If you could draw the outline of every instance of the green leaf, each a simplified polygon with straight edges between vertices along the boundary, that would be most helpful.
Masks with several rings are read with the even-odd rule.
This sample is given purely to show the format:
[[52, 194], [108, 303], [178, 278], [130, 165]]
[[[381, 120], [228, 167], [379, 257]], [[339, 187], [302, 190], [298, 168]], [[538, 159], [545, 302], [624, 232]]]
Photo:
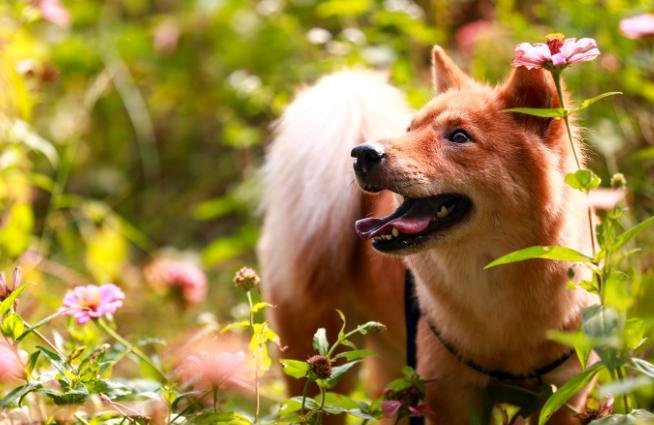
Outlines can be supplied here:
[[250, 326], [250, 322], [247, 320], [242, 320], [244, 321], [234, 322], [227, 325], [221, 329], [221, 332], [226, 332], [233, 329], [246, 327]]
[[380, 322], [374, 321], [370, 321], [356, 327], [356, 331], [363, 335], [370, 333], [380, 333], [386, 330], [386, 326]]
[[654, 364], [650, 363], [645, 360], [637, 358], [632, 358], [631, 360], [635, 368], [642, 373], [650, 377], [654, 378]]
[[573, 111], [571, 112], [574, 113], [583, 110], [587, 108], [596, 102], [610, 96], [618, 95], [622, 95], [624, 93], [615, 91], [613, 92], [607, 92], [599, 95], [592, 98], [583, 100], [580, 106]]
[[650, 423], [654, 420], [654, 414], [651, 413], [643, 409], [637, 409], [626, 415], [624, 414], [616, 414], [592, 421], [589, 425], [642, 425]]
[[646, 326], [644, 320], [639, 318], [630, 318], [626, 320], [624, 330], [624, 334], [623, 336], [626, 347], [632, 350], [639, 348], [643, 343], [647, 341], [647, 337], [645, 337]]
[[296, 379], [300, 379], [306, 377], [308, 372], [308, 364], [303, 361], [294, 360], [290, 359], [284, 359], [280, 361], [283, 367], [283, 370], [285, 374], [292, 377]]
[[313, 342], [312, 344], [314, 349], [318, 351], [322, 355], [326, 355], [329, 350], [329, 344], [327, 339], [326, 330], [325, 328], [319, 328], [316, 332], [313, 337]]
[[17, 288], [6, 298], [0, 303], [0, 317], [4, 315], [13, 305], [16, 300], [26, 289], [26, 285], [24, 284]]
[[643, 375], [633, 378], [627, 378], [623, 380], [617, 380], [601, 386], [598, 393], [600, 398], [605, 398], [609, 396], [617, 397], [624, 394], [630, 393], [642, 387], [651, 387], [654, 382], [650, 377], [642, 376]]
[[6, 408], [15, 401], [19, 406], [23, 398], [28, 394], [38, 389], [41, 386], [29, 383], [22, 386], [16, 388], [7, 394], [4, 398], [0, 399], [0, 410]]
[[569, 173], [565, 176], [564, 181], [570, 186], [575, 189], [582, 191], [589, 191], [597, 188], [601, 183], [600, 177], [596, 175], [593, 171], [586, 169], [579, 169], [573, 173]]
[[532, 259], [548, 259], [573, 262], [583, 262], [588, 263], [593, 261], [592, 258], [573, 249], [559, 246], [534, 246], [515, 251], [505, 255], [493, 261], [485, 266], [484, 269], [489, 269], [501, 265], [519, 262]]
[[601, 369], [605, 367], [601, 362], [598, 362], [586, 369], [571, 379], [558, 389], [546, 402], [543, 406], [539, 416], [538, 425], [544, 425], [552, 415], [567, 403], [572, 397], [589, 384], [592, 379]]
[[342, 358], [347, 361], [351, 361], [361, 359], [367, 357], [373, 357], [377, 355], [377, 354], [371, 351], [363, 349], [358, 349], [360, 350], [355, 350], [342, 352], [335, 356], [334, 360]]
[[358, 363], [361, 361], [357, 360], [355, 361], [349, 362], [332, 368], [332, 375], [326, 380], [324, 380], [327, 388], [333, 388], [348, 371]]
[[582, 366], [585, 368], [587, 363], [588, 358], [592, 349], [592, 343], [582, 331], [578, 330], [578, 331], [569, 332], [561, 331], [551, 331], [547, 333], [548, 338], [574, 348]]
[[273, 307], [273, 305], [269, 303], [265, 302], [258, 302], [252, 306], [252, 313], [256, 313], [262, 310], [263, 309], [270, 307]]
[[632, 227], [617, 238], [617, 240], [613, 246], [613, 250], [618, 250], [646, 228], [654, 223], [654, 216], [653, 216]]
[[24, 323], [18, 314], [14, 313], [6, 316], [2, 323], [2, 334], [11, 338], [15, 340], [23, 331], [24, 327]]
[[503, 112], [508, 112], [519, 113], [538, 117], [547, 118], [562, 118], [567, 117], [568, 113], [565, 109], [561, 108], [510, 108], [502, 111]]

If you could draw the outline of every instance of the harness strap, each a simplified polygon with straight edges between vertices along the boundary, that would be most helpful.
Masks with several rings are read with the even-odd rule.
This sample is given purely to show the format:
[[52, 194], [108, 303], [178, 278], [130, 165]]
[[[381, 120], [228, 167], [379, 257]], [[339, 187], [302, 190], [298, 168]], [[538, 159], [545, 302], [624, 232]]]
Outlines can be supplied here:
[[558, 358], [544, 366], [532, 370], [526, 373], [518, 374], [496, 369], [488, 369], [463, 356], [451, 343], [444, 338], [439, 330], [431, 320], [426, 319], [427, 323], [434, 334], [448, 351], [462, 363], [474, 370], [478, 372], [500, 381], [517, 381], [533, 379], [537, 379], [538, 383], [542, 383], [542, 376], [562, 365], [570, 358], [574, 351], [571, 349], [567, 350]]
[[[430, 320], [426, 319], [428, 325], [433, 333], [447, 350], [462, 363], [474, 370], [482, 374], [486, 375], [499, 381], [517, 381], [533, 379], [537, 379], [540, 383], [542, 380], [542, 376], [562, 365], [572, 356], [574, 350], [570, 349], [565, 352], [558, 358], [552, 362], [523, 374], [516, 374], [501, 370], [486, 368], [463, 356], [449, 341], [445, 339], [440, 331], [434, 323]], [[421, 314], [415, 293], [415, 283], [413, 275], [408, 269], [405, 276], [404, 298], [407, 341], [407, 364], [415, 369], [417, 361], [416, 345], [417, 325]], [[410, 425], [414, 425], [413, 421]]]
[[[407, 365], [415, 370], [417, 366], [417, 328], [421, 313], [415, 293], [415, 284], [413, 275], [408, 269], [405, 275], [404, 294], [405, 321], [406, 333], [406, 345]], [[424, 425], [424, 417], [409, 417], [409, 425]]]

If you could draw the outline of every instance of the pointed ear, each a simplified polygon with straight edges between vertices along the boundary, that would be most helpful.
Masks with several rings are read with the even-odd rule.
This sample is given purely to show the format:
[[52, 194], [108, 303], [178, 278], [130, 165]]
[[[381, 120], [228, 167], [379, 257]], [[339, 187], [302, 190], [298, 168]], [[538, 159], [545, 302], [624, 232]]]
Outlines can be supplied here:
[[445, 52], [441, 47], [436, 45], [432, 50], [432, 76], [434, 88], [438, 94], [446, 91], [451, 88], [460, 88], [469, 82], [470, 78], [463, 72]]
[[[535, 69], [529, 70], [523, 67], [518, 67], [513, 72], [510, 78], [500, 90], [500, 99], [505, 109], [512, 108], [559, 108], [560, 104], [553, 78], [548, 71], [541, 69]], [[512, 113], [514, 119], [528, 130], [536, 133], [543, 138], [548, 130], [553, 118], [544, 118], [518, 113]]]

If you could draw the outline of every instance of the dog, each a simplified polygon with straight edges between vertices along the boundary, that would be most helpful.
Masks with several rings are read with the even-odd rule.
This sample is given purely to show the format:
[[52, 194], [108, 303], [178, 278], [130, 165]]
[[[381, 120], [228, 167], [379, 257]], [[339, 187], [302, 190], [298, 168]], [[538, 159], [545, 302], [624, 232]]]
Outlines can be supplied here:
[[[559, 387], [582, 368], [576, 356], [546, 336], [549, 330], [576, 330], [581, 308], [597, 302], [587, 291], [567, 288], [569, 264], [546, 260], [533, 260], [487, 269], [483, 266], [510, 252], [533, 245], [563, 245], [588, 253], [591, 246], [584, 194], [565, 185], [563, 176], [577, 169], [563, 121], [504, 111], [512, 107], [555, 108], [560, 106], [554, 81], [547, 70], [515, 68], [506, 82], [494, 88], [468, 77], [438, 45], [432, 51], [433, 84], [437, 95], [416, 113], [409, 108], [401, 93], [371, 71], [345, 71], [322, 78], [316, 85], [301, 92], [287, 108], [276, 127], [276, 137], [267, 154], [264, 170], [264, 223], [258, 247], [265, 297], [275, 305], [271, 319], [287, 349], [284, 357], [302, 359], [312, 354], [311, 335], [321, 326], [333, 337], [341, 326], [334, 309], [342, 309], [351, 323], [374, 319], [387, 324], [388, 331], [363, 342], [378, 355], [369, 366], [366, 381], [378, 394], [406, 363], [403, 294], [404, 273], [407, 267], [415, 277], [417, 297], [422, 314], [417, 333], [418, 373], [426, 381], [427, 423], [442, 425], [467, 424], [480, 405], [493, 371], [516, 376], [547, 368], [537, 379]], [[551, 417], [549, 424], [579, 424], [578, 419], [566, 408]], [[301, 394], [303, 381], [288, 380], [290, 393]], [[581, 410], [587, 389], [568, 403]], [[349, 391], [353, 378], [340, 384], [339, 391]]]

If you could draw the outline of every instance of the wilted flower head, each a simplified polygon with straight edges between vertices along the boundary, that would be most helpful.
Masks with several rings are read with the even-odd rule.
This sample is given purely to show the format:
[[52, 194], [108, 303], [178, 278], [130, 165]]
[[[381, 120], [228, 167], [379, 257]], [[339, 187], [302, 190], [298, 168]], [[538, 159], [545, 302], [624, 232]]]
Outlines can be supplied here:
[[309, 370], [310, 374], [319, 379], [327, 379], [331, 376], [332, 372], [331, 362], [327, 357], [320, 355], [315, 355], [306, 360], [309, 366]]
[[15, 346], [12, 345], [4, 341], [0, 340], [0, 385], [14, 382], [24, 376], [24, 370]]
[[248, 356], [242, 344], [231, 338], [221, 337], [221, 339], [206, 340], [190, 344], [182, 350], [182, 356], [177, 367], [178, 378], [182, 383], [187, 384], [198, 390], [203, 390], [215, 388], [222, 390], [235, 390], [250, 389], [252, 380], [252, 371], [248, 361]]
[[60, 26], [65, 27], [69, 26], [71, 22], [71, 18], [70, 14], [66, 8], [61, 4], [60, 0], [38, 0], [38, 6], [40, 10], [42, 18]]
[[248, 267], [243, 267], [238, 271], [237, 271], [233, 279], [236, 286], [244, 290], [250, 290], [259, 286], [260, 282], [260, 278], [254, 270]]
[[157, 259], [148, 265], [144, 271], [147, 281], [157, 289], [164, 292], [173, 289], [179, 290], [184, 302], [195, 305], [201, 304], [205, 301], [207, 292], [207, 281], [206, 276], [202, 270], [194, 264], [190, 262], [170, 259]]
[[620, 30], [622, 34], [629, 38], [634, 39], [654, 35], [654, 14], [643, 14], [632, 17], [623, 19], [620, 22]]
[[518, 67], [523, 66], [528, 69], [545, 68], [549, 69], [558, 68], [563, 68], [574, 63], [593, 60], [600, 54], [595, 40], [591, 38], [583, 38], [578, 40], [575, 38], [564, 39], [564, 35], [560, 33], [556, 33], [547, 35], [547, 43], [522, 43], [517, 46], [514, 53], [513, 66]]
[[113, 284], [105, 284], [100, 286], [95, 285], [77, 286], [72, 290], [67, 292], [63, 300], [63, 305], [60, 309], [64, 316], [73, 316], [76, 320], [78, 324], [85, 324], [90, 320], [114, 313], [123, 303], [125, 295], [121, 289]]

